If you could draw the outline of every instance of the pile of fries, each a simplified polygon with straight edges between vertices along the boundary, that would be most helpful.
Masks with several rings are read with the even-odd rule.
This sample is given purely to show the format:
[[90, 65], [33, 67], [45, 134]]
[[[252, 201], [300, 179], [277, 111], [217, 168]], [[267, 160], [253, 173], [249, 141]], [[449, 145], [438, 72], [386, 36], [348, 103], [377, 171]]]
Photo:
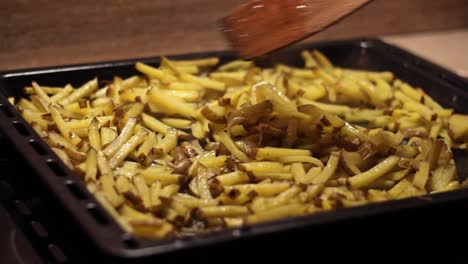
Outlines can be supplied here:
[[391, 72], [374, 72], [336, 67], [318, 50], [301, 52], [304, 68], [278, 64], [271, 68], [259, 68], [254, 62], [237, 60], [220, 65], [218, 58], [177, 61], [162, 57], [160, 65], [156, 67], [139, 62], [134, 65], [140, 74], [124, 79], [117, 77], [109, 81], [92, 80], [75, 89], [69, 84], [64, 87], [41, 86], [35, 82], [24, 90], [30, 98], [10, 99], [22, 115], [68, 167], [80, 175], [87, 187], [126, 231], [139, 236], [158, 238], [250, 224], [377, 202], [457, 189], [465, 185], [458, 180], [451, 148], [465, 149], [468, 138], [468, 116], [453, 113], [452, 109], [443, 108], [423, 91], [395, 78]]

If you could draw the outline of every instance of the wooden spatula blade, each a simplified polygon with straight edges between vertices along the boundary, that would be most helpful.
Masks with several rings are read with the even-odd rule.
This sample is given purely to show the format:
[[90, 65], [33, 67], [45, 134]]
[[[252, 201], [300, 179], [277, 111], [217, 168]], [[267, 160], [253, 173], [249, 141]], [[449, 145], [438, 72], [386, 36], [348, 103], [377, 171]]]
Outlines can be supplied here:
[[251, 0], [235, 9], [222, 19], [223, 30], [226, 34], [232, 45], [242, 58], [249, 59], [272, 51], [298, 41], [325, 28], [369, 2], [371, 0]]

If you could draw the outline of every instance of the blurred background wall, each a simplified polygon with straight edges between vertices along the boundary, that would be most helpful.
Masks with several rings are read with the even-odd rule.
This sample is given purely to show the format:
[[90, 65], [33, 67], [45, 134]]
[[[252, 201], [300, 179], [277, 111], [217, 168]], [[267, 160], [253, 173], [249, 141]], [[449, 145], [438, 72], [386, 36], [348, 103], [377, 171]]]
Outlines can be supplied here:
[[[52, 0], [0, 0], [0, 70], [114, 60], [130, 58], [212, 50], [221, 50], [230, 48], [219, 30], [215, 22], [243, 0], [141, 0], [137, 1], [127, 0]], [[331, 27], [319, 34], [306, 40], [311, 41], [392, 34], [468, 27], [468, 0], [377, 0], [348, 17], [340, 23]]]

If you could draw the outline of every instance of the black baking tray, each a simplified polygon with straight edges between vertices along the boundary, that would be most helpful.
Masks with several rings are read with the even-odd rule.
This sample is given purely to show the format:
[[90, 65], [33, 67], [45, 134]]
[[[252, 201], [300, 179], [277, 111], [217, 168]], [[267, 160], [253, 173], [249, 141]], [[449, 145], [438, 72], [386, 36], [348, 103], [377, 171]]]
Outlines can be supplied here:
[[[116, 75], [124, 77], [136, 74], [133, 63], [140, 61], [156, 65], [160, 62], [158, 58], [143, 58], [132, 60], [13, 71], [0, 73], [0, 131], [16, 149], [18, 157], [22, 159], [34, 170], [34, 174], [18, 175], [26, 184], [31, 177], [39, 179], [46, 191], [54, 197], [54, 201], [63, 208], [68, 218], [74, 220], [73, 227], [83, 232], [98, 250], [104, 255], [119, 260], [145, 260], [167, 255], [213, 248], [230, 250], [229, 246], [235, 242], [262, 241], [266, 243], [265, 237], [275, 238], [277, 242], [287, 243], [289, 237], [306, 237], [319, 228], [338, 223], [355, 224], [366, 219], [376, 219], [392, 215], [408, 215], [408, 212], [416, 212], [420, 215], [439, 213], [443, 208], [451, 208], [456, 211], [453, 206], [468, 204], [468, 190], [460, 190], [351, 208], [345, 208], [323, 213], [287, 219], [255, 225], [219, 231], [188, 237], [159, 240], [152, 240], [137, 238], [125, 233], [81, 183], [80, 178], [67, 168], [47, 145], [34, 131], [15, 108], [8, 103], [7, 97], [12, 96], [19, 97], [24, 96], [23, 87], [29, 85], [34, 80], [43, 85], [60, 86], [70, 83], [75, 87], [97, 76], [100, 80], [110, 80]], [[257, 60], [258, 65], [267, 66], [276, 63], [283, 63], [301, 66], [300, 50], [318, 48], [328, 56], [337, 66], [371, 70], [390, 70], [399, 78], [415, 86], [422, 88], [445, 107], [453, 108], [456, 112], [468, 114], [468, 84], [466, 80], [443, 68], [401, 49], [376, 39], [354, 39], [348, 40], [299, 45], [278, 51]], [[199, 58], [209, 56], [219, 56], [222, 62], [236, 59], [234, 52], [208, 52], [204, 53], [169, 56], [178, 59]], [[463, 180], [468, 177], [467, 158], [466, 152], [456, 152], [455, 156], [459, 178]]]

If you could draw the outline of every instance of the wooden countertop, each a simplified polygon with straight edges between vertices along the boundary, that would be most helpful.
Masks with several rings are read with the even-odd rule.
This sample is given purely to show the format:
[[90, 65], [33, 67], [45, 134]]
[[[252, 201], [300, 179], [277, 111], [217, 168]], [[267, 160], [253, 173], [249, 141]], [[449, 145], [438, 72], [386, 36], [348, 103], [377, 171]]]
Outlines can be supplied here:
[[[177, 0], [165, 1], [143, 0], [91, 0], [67, 1], [29, 0], [0, 1], [0, 71], [24, 68], [42, 67], [125, 59], [142, 57], [228, 49], [229, 45], [215, 23], [230, 9], [246, 0], [221, 1], [217, 0]], [[468, 0], [376, 0], [334, 25], [305, 41], [312, 41], [374, 36], [449, 29], [468, 28]], [[457, 49], [466, 43], [466, 33], [460, 41], [458, 35], [450, 36], [456, 41], [444, 40], [445, 35], [436, 35], [437, 41], [433, 42], [426, 37], [396, 36], [388, 39], [425, 54], [443, 56], [448, 51], [442, 43], [462, 42]], [[451, 60], [463, 58], [450, 55]]]

